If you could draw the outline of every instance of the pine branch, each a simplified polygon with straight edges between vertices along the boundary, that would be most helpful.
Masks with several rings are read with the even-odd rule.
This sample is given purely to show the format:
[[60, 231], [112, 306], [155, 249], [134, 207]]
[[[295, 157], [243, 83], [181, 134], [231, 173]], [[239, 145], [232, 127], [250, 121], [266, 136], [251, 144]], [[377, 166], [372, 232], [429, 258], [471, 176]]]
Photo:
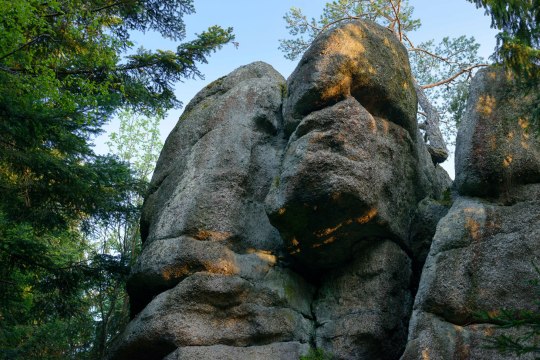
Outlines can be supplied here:
[[470, 66], [459, 71], [455, 74], [451, 76], [448, 78], [441, 80], [437, 82], [421, 86], [422, 89], [427, 89], [446, 84], [451, 82], [461, 75], [467, 73], [469, 73], [476, 68], [489, 66], [489, 64], [476, 64], [471, 66]]

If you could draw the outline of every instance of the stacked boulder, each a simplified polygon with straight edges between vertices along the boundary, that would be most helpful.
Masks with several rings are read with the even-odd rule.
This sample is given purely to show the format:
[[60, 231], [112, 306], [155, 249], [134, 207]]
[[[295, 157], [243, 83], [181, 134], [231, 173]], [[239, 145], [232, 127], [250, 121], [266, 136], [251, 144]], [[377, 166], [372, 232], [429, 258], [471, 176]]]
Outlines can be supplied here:
[[272, 224], [280, 231], [288, 253], [292, 256], [300, 272], [315, 276], [318, 281], [318, 291], [313, 303], [313, 316], [316, 321], [315, 345], [326, 350], [338, 359], [397, 359], [401, 353], [407, 337], [407, 327], [414, 295], [413, 262], [417, 261], [411, 247], [411, 224], [419, 202], [426, 197], [439, 198], [448, 183], [439, 177], [417, 129], [417, 100], [406, 51], [396, 37], [385, 28], [366, 22], [346, 24], [321, 36], [308, 50], [288, 80], [288, 94], [283, 106], [285, 133], [288, 137], [279, 175], [266, 199], [268, 213]]
[[133, 318], [110, 351], [110, 359], [297, 359], [312, 347], [321, 348], [338, 359], [398, 359], [405, 348], [408, 324], [418, 279], [418, 265], [423, 262], [438, 219], [422, 209], [438, 203], [451, 182], [443, 169], [434, 165], [417, 129], [416, 118], [417, 102], [406, 51], [390, 31], [373, 23], [357, 21], [341, 25], [317, 38], [287, 82], [269, 65], [258, 62], [240, 68], [207, 86], [191, 101], [163, 148], [145, 201], [141, 226], [145, 246], [128, 283]]
[[502, 335], [513, 337], [523, 335], [524, 328], [498, 328], [493, 319], [502, 311], [537, 310], [538, 291], [530, 282], [538, 278], [534, 266], [539, 265], [540, 251], [538, 244], [540, 237], [540, 142], [530, 125], [529, 115], [523, 112], [532, 102], [532, 96], [521, 94], [512, 88], [512, 79], [501, 69], [487, 68], [478, 72], [473, 81], [464, 119], [459, 129], [456, 150], [456, 187], [459, 194], [450, 211], [439, 223], [422, 275], [411, 321], [407, 348], [402, 359], [441, 359], [509, 359], [512, 354], [502, 354], [489, 347], [489, 340]]
[[313, 329], [310, 305], [314, 289], [298, 275], [280, 265], [282, 242], [277, 230], [270, 225], [264, 209], [264, 200], [273, 179], [278, 172], [282, 143], [279, 132], [282, 125], [281, 104], [285, 80], [269, 65], [258, 62], [240, 68], [207, 86], [187, 106], [182, 117], [168, 138], [159, 159], [144, 206], [141, 225], [144, 247], [127, 286], [134, 316], [111, 353], [111, 357], [117, 359], [161, 359], [168, 355], [170, 359], [212, 359], [241, 358], [253, 353], [263, 358], [292, 358], [306, 352]]

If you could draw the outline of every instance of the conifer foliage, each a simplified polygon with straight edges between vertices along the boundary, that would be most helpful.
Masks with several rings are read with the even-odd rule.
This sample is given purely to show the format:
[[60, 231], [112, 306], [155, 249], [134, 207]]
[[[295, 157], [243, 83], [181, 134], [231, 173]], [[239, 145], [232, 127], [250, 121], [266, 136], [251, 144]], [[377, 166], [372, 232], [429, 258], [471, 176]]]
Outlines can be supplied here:
[[[98, 156], [92, 150], [92, 141], [106, 123], [121, 109], [130, 109], [145, 114], [163, 114], [167, 109], [181, 106], [173, 91], [174, 84], [184, 78], [203, 77], [196, 64], [206, 62], [209, 55], [234, 39], [231, 28], [211, 27], [188, 42], [179, 43], [187, 35], [182, 17], [195, 11], [192, 0], [0, 0], [0, 358], [19, 359], [96, 358], [104, 349], [97, 349], [94, 324], [98, 318], [92, 314], [96, 305], [91, 299], [96, 290], [117, 282], [128, 273], [130, 260], [119, 255], [99, 253], [88, 240], [96, 225], [111, 224], [121, 219], [135, 219], [140, 205], [130, 200], [140, 197], [147, 182], [125, 160], [115, 156]], [[180, 44], [175, 50], [134, 50], [130, 35], [133, 31], [155, 32]]]

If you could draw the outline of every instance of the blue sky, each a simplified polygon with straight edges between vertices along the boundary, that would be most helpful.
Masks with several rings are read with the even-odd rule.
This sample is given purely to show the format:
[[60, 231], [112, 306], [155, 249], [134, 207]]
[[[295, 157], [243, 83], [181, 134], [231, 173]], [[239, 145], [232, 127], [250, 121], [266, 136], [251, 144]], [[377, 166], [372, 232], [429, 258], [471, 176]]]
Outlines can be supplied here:
[[[238, 48], [228, 45], [211, 56], [208, 64], [202, 64], [199, 68], [205, 76], [204, 80], [187, 80], [176, 85], [176, 95], [185, 106], [197, 92], [210, 82], [227, 74], [238, 67], [256, 61], [264, 61], [270, 64], [286, 78], [290, 75], [297, 63], [285, 59], [278, 49], [280, 39], [288, 37], [283, 16], [291, 6], [302, 8], [306, 15], [318, 17], [327, 0], [194, 0], [196, 13], [185, 17], [187, 40], [211, 26], [233, 27], [236, 39], [239, 44]], [[421, 29], [409, 37], [416, 43], [432, 39], [437, 42], [445, 36], [456, 37], [463, 35], [474, 36], [481, 45], [480, 54], [486, 58], [494, 51], [496, 30], [490, 29], [490, 21], [482, 9], [478, 9], [471, 3], [465, 0], [410, 0], [409, 4], [415, 8], [414, 15], [422, 21]], [[154, 34], [138, 34], [133, 39], [137, 45], [150, 49], [175, 49], [177, 44], [165, 40]], [[174, 109], [169, 112], [160, 129], [164, 140], [173, 128], [183, 109]], [[103, 136], [96, 141], [98, 153], [105, 151]], [[449, 160], [445, 166], [453, 177], [453, 160]], [[118, 126], [114, 120], [105, 130], [112, 131]]]

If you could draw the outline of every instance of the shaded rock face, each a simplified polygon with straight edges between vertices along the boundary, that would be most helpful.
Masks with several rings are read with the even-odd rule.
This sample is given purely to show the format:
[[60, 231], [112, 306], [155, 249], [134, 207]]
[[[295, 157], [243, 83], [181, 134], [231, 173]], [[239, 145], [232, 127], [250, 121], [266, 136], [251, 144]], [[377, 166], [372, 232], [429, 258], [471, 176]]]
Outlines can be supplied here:
[[[247, 65], [207, 86], [192, 100], [166, 142], [151, 183], [151, 190], [145, 201], [141, 225], [145, 246], [128, 282], [133, 318], [110, 352], [110, 359], [297, 359], [312, 347], [320, 347], [338, 359], [398, 359], [404, 349], [417, 278], [415, 264], [422, 262], [440, 212], [429, 218], [418, 206], [421, 200], [434, 206], [451, 183], [444, 171], [434, 165], [415, 125], [416, 101], [405, 50], [389, 31], [369, 22], [348, 23], [318, 38], [287, 82], [270, 66], [261, 62]], [[414, 226], [414, 222], [425, 222], [425, 227]]]
[[282, 91], [286, 80], [268, 64], [258, 62], [238, 69], [229, 75], [210, 84], [189, 103], [182, 117], [168, 138], [158, 161], [151, 185], [151, 191], [145, 200], [141, 224], [145, 247], [128, 285], [132, 301], [132, 312], [138, 312], [158, 293], [171, 287], [190, 274], [199, 271], [230, 274], [239, 272], [234, 260], [234, 253], [263, 252], [278, 255], [281, 240], [279, 234], [270, 224], [265, 213], [263, 202], [271, 182], [277, 172], [282, 144], [277, 134], [282, 124], [281, 108]]
[[[538, 242], [540, 238], [540, 183], [531, 183], [536, 177], [535, 142], [526, 127], [520, 126], [518, 120], [527, 121], [525, 115], [519, 116], [519, 103], [529, 101], [514, 93], [512, 101], [499, 97], [512, 92], [509, 82], [498, 70], [487, 69], [478, 73], [473, 81], [466, 118], [459, 129], [458, 138], [463, 147], [456, 155], [456, 176], [459, 193], [447, 215], [439, 223], [422, 274], [410, 324], [408, 343], [402, 359], [507, 359], [513, 356], [486, 348], [488, 339], [499, 335], [514, 336], [523, 335], [526, 329], [500, 329], [480, 315], [486, 313], [495, 314], [504, 309], [537, 310], [538, 290], [528, 282], [538, 278], [534, 266], [540, 257]], [[503, 163], [508, 150], [515, 162]], [[483, 195], [483, 198], [473, 198], [468, 195]], [[482, 108], [488, 101], [490, 105], [489, 109]], [[530, 176], [523, 174], [526, 170], [531, 172]], [[508, 118], [509, 112], [517, 117]]]
[[344, 267], [328, 272], [323, 278], [313, 305], [318, 324], [316, 335], [316, 346], [325, 349], [337, 359], [397, 359], [403, 351], [407, 336], [407, 326], [413, 299], [410, 289], [412, 279], [411, 260], [406, 253], [393, 242], [387, 240], [365, 244], [364, 252]]
[[269, 65], [258, 62], [241, 68], [209, 85], [190, 102], [178, 124], [167, 140], [151, 183], [152, 190], [145, 200], [142, 223], [144, 247], [128, 283], [132, 311], [135, 316], [111, 351], [110, 359], [161, 359], [176, 350], [169, 358], [197, 358], [204, 355], [209, 359], [253, 354], [260, 357], [273, 352], [276, 357], [306, 353], [313, 330], [310, 305], [314, 290], [303, 278], [280, 265], [282, 241], [277, 230], [271, 226], [265, 212], [263, 202], [271, 182], [277, 174], [283, 141], [278, 135], [282, 126], [282, 89], [286, 81]]
[[[435, 169], [426, 156], [427, 150], [422, 142], [416, 142], [416, 99], [405, 49], [386, 28], [367, 22], [346, 23], [316, 40], [304, 56], [287, 82], [288, 90], [283, 112], [286, 124], [292, 131], [284, 155], [279, 176], [271, 188], [266, 200], [267, 209], [271, 222], [280, 232], [289, 250], [304, 266], [314, 268], [331, 268], [351, 259], [362, 240], [389, 239], [407, 246], [410, 225], [417, 203], [426, 196], [434, 196], [437, 191]], [[333, 89], [339, 89], [339, 95], [329, 100], [327, 93], [335, 94]]]

